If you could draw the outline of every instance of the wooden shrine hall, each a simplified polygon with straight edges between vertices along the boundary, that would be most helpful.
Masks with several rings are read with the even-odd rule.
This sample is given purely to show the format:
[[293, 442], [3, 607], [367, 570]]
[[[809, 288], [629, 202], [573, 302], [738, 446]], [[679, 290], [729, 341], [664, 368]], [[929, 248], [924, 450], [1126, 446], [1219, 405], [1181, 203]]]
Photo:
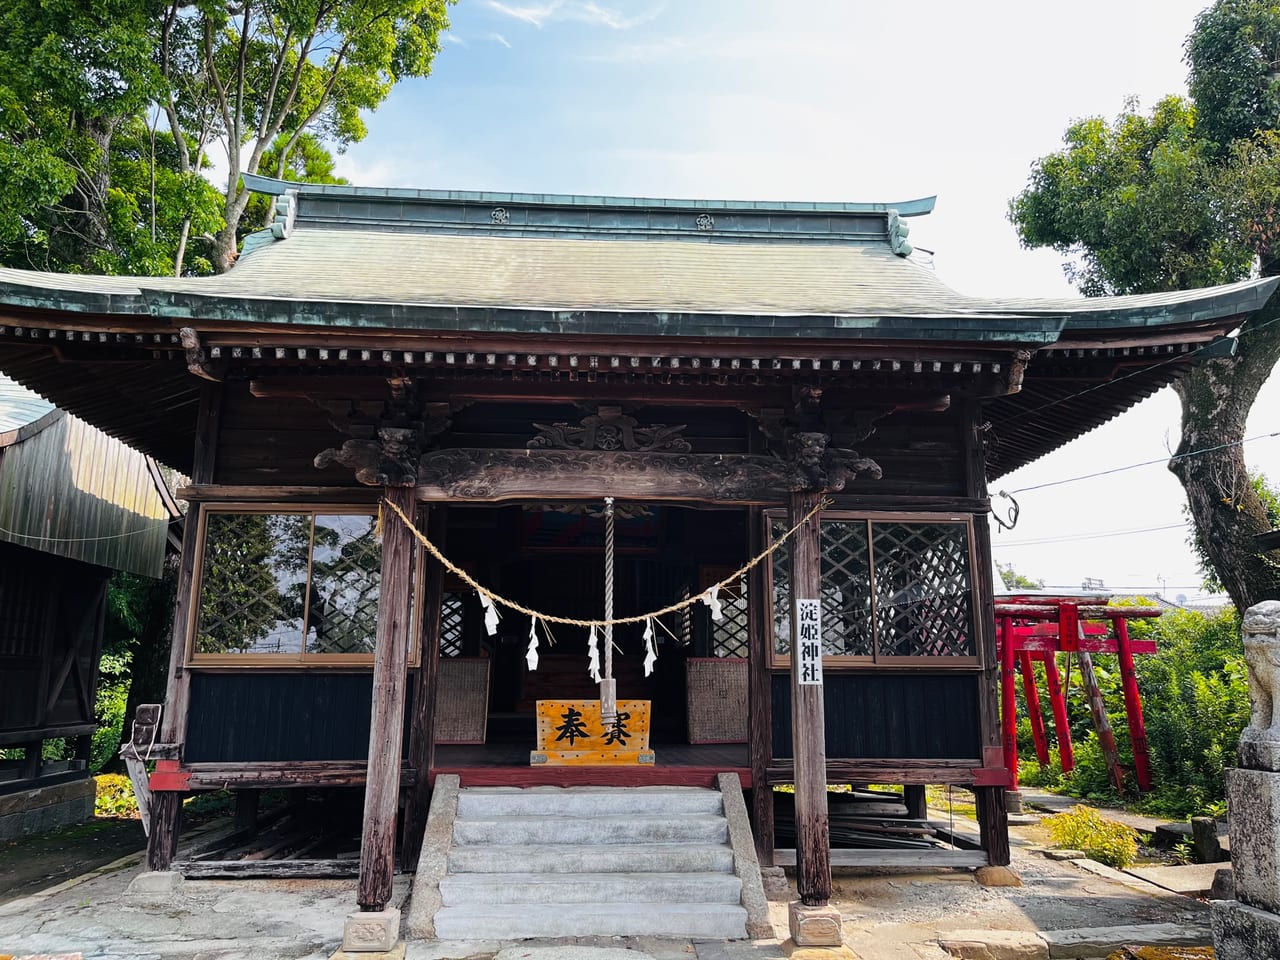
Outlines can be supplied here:
[[[1096, 427], [1168, 383], [1271, 297], [1273, 279], [1189, 292], [1089, 300], [1033, 301], [971, 298], [949, 289], [911, 251], [906, 220], [931, 212], [933, 199], [894, 204], [691, 201], [324, 186], [245, 177], [252, 189], [273, 197], [274, 222], [250, 238], [228, 274], [198, 278], [86, 277], [0, 269], [0, 370], [71, 412], [191, 477], [168, 692], [156, 726], [134, 731], [151, 761], [149, 866], [173, 868], [182, 798], [198, 790], [349, 789], [363, 794], [358, 903], [368, 913], [388, 907], [395, 870], [428, 870], [422, 839], [438, 782], [468, 791], [499, 787], [713, 788], [728, 773], [743, 787], [759, 863], [795, 863], [803, 907], [820, 909], [830, 894], [830, 864], [1008, 863], [987, 483]], [[645, 705], [647, 744], [620, 762], [550, 762], [539, 738], [539, 703], [563, 716], [584, 702], [616, 721], [626, 702]], [[980, 836], [941, 835], [927, 820], [923, 784], [970, 787], [977, 801]], [[828, 783], [904, 810], [838, 817]], [[613, 626], [604, 635], [518, 611]], [[603, 687], [589, 672], [593, 646], [611, 669]]]

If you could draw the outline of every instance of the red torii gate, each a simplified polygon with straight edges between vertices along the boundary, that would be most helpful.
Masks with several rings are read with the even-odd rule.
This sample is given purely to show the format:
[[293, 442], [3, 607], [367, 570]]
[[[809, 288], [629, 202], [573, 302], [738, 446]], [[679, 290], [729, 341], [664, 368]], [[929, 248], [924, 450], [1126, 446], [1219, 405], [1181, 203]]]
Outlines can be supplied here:
[[[1010, 778], [1010, 789], [1017, 790], [1018, 776], [1015, 670], [1020, 671], [1038, 759], [1041, 764], [1049, 763], [1048, 742], [1032, 665], [1037, 660], [1043, 663], [1063, 772], [1074, 768], [1074, 757], [1067, 713], [1055, 656], [1057, 652], [1117, 653], [1127, 720], [1133, 749], [1135, 774], [1140, 791], [1152, 789], [1150, 759], [1133, 655], [1156, 653], [1155, 640], [1131, 640], [1126, 619], [1158, 617], [1164, 611], [1155, 607], [1111, 607], [1095, 597], [1026, 595], [1003, 597], [996, 601], [997, 641], [1001, 666], [1001, 704], [1004, 759]], [[1082, 673], [1087, 673], [1086, 686], [1104, 754], [1114, 758], [1116, 749], [1096, 682], [1090, 683], [1092, 667], [1088, 656], [1081, 656]], [[1118, 767], [1109, 762], [1114, 785], [1120, 790]]]

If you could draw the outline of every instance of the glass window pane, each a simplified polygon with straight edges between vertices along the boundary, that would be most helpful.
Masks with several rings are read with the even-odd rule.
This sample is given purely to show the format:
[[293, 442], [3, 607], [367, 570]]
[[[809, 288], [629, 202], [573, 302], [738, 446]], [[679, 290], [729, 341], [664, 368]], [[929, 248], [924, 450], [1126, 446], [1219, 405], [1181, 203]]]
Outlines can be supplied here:
[[207, 520], [195, 647], [196, 653], [300, 653], [301, 649], [311, 518], [307, 515], [210, 513]]
[[958, 523], [872, 523], [880, 656], [975, 656], [968, 536], [967, 525]]
[[306, 650], [313, 654], [368, 654], [375, 648], [381, 564], [380, 545], [375, 535], [375, 518], [368, 515], [316, 515]]

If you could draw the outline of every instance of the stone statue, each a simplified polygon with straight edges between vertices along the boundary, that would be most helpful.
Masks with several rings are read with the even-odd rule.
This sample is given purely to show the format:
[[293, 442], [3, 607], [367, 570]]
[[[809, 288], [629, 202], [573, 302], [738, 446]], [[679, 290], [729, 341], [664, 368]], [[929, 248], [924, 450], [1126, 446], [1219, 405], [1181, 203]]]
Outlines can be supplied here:
[[1277, 689], [1280, 685], [1280, 600], [1259, 603], [1248, 610], [1242, 624], [1244, 652], [1249, 671], [1248, 682], [1251, 705], [1250, 723], [1241, 734], [1240, 766], [1257, 769], [1280, 770], [1280, 714], [1277, 710]]

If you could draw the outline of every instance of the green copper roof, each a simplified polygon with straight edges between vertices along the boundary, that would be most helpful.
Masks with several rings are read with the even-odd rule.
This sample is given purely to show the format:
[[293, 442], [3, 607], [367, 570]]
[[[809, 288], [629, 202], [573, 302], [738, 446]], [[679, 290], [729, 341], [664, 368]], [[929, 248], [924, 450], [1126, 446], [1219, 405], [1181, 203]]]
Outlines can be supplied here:
[[201, 278], [87, 277], [0, 269], [0, 305], [111, 315], [148, 315], [190, 323], [208, 320], [426, 330], [560, 334], [924, 340], [1049, 344], [1067, 332], [1126, 330], [1173, 323], [1197, 323], [1251, 312], [1267, 300], [1277, 281], [1250, 281], [1206, 290], [1090, 300], [1005, 300], [965, 296], [944, 285], [932, 270], [911, 258], [901, 217], [928, 213], [933, 198], [900, 204], [728, 202], [408, 190], [296, 184], [250, 176], [250, 186], [277, 197], [274, 223], [249, 240], [237, 264], [225, 275]]

